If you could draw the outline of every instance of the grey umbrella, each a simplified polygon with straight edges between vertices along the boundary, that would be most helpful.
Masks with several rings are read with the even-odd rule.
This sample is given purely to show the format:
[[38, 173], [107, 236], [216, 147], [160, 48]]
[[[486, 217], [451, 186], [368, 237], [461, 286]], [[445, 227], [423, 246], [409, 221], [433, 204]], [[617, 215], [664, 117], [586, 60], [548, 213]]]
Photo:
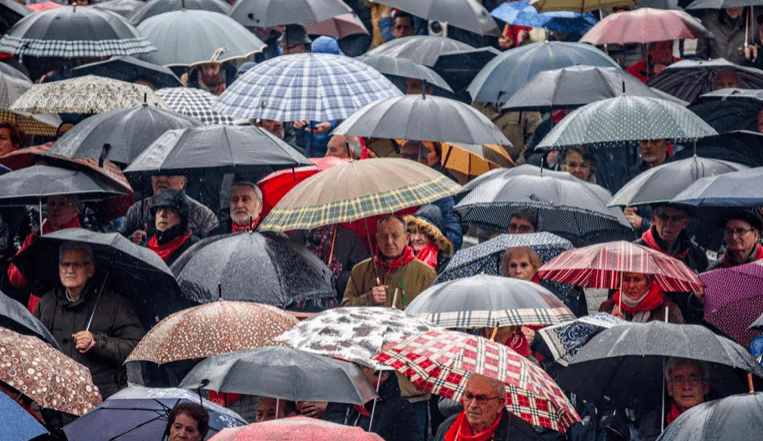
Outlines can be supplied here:
[[376, 47], [365, 54], [367, 56], [375, 56], [382, 55], [397, 58], [406, 58], [423, 65], [433, 67], [441, 54], [456, 52], [472, 51], [476, 49], [474, 47], [456, 40], [439, 36], [409, 36], [407, 37], [397, 38]]
[[0, 292], [0, 327], [8, 329], [21, 334], [35, 336], [48, 343], [57, 349], [61, 350], [60, 346], [48, 329], [36, 318], [19, 302]]
[[397, 8], [428, 20], [446, 22], [450, 25], [482, 35], [500, 36], [500, 30], [489, 12], [479, 3], [472, 0], [419, 0], [415, 1], [405, 0], [385, 0], [384, 4]]
[[375, 56], [369, 56], [367, 55], [356, 58], [360, 61], [372, 67], [384, 75], [396, 77], [418, 79], [450, 92], [454, 92], [443, 78], [432, 69], [405, 58], [395, 58], [381, 55]]
[[221, 392], [263, 396], [293, 401], [323, 401], [343, 403], [363, 404], [377, 397], [373, 387], [359, 368], [350, 363], [284, 346], [271, 346], [256, 349], [208, 357], [193, 368], [180, 383], [180, 388], [199, 389], [209, 389]]
[[763, 205], [763, 193], [761, 185], [763, 181], [763, 166], [757, 168], [727, 173], [721, 176], [707, 176], [697, 180], [673, 198], [671, 202], [696, 206], [745, 207], [757, 207]]
[[125, 18], [129, 18], [135, 10], [146, 3], [136, 0], [109, 0], [93, 4], [94, 8], [100, 9], [116, 13]]
[[692, 441], [705, 438], [710, 432], [714, 441], [758, 441], [763, 431], [763, 392], [750, 393], [732, 396], [700, 404], [686, 411], [670, 424], [658, 439], [662, 441]]
[[195, 10], [203, 10], [221, 13], [222, 14], [228, 14], [231, 8], [228, 3], [218, 0], [162, 0], [164, 1], [140, 2], [141, 6], [133, 11], [128, 17], [130, 22], [137, 26], [143, 21], [149, 18], [160, 14], [184, 9]]
[[42, 165], [35, 165], [4, 174], [0, 178], [0, 205], [28, 205], [41, 203], [42, 199], [56, 195], [76, 195], [81, 200], [98, 200], [113, 196], [124, 194], [123, 190], [95, 174], [91, 175], [80, 171]]
[[230, 12], [230, 16], [238, 22], [246, 26], [269, 27], [281, 25], [315, 23], [353, 12], [347, 4], [340, 0], [238, 0]]

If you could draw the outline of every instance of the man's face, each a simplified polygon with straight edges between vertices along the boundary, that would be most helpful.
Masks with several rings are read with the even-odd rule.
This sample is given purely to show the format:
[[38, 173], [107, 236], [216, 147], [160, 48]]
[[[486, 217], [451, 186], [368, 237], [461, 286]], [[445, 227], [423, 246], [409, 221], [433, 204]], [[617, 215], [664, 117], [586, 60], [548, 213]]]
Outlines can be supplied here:
[[425, 164], [428, 162], [428, 152], [424, 149], [422, 144], [415, 142], [410, 141], [403, 144], [400, 148], [400, 157], [406, 159], [416, 161]]
[[753, 228], [751, 224], [743, 220], [736, 219], [725, 222], [724, 237], [726, 244], [727, 250], [734, 253], [738, 253], [744, 256], [748, 256], [759, 239], [759, 232]]
[[208, 78], [216, 76], [220, 74], [221, 67], [220, 63], [205, 63], [207, 64], [202, 64], [200, 68], [203, 75]]
[[[285, 410], [285, 406], [283, 402], [278, 406], [277, 399], [269, 397], [263, 397], [259, 403], [256, 412], [256, 423], [285, 418], [286, 414]], [[276, 414], [276, 408], [278, 407], [278, 416]]]
[[333, 136], [330, 140], [327, 146], [327, 152], [325, 156], [330, 156], [339, 158], [344, 159], [349, 159], [350, 157], [348, 150], [347, 143], [347, 138], [343, 136]]
[[59, 262], [59, 274], [60, 280], [63, 286], [69, 289], [76, 289], [84, 287], [88, 280], [94, 275], [95, 269], [93, 263], [89, 261], [85, 252], [80, 250], [64, 251]]
[[161, 232], [180, 224], [181, 220], [181, 215], [176, 209], [168, 207], [159, 207], [156, 209], [155, 220], [155, 229]]
[[168, 176], [161, 175], [159, 176], [152, 176], [151, 179], [154, 196], [158, 196], [168, 189], [173, 189], [181, 191], [185, 188], [185, 179], [182, 175]]
[[681, 232], [688, 226], [689, 219], [686, 213], [682, 210], [669, 207], [659, 207], [652, 212], [651, 217], [652, 223], [659, 237], [664, 241], [670, 244], [676, 241]]
[[232, 188], [230, 198], [230, 213], [232, 221], [238, 225], [246, 225], [259, 216], [262, 207], [261, 202], [254, 189], [246, 185], [237, 185]]
[[255, 126], [263, 128], [268, 131], [275, 136], [283, 140], [284, 134], [284, 127], [282, 121], [278, 120], [263, 119]]
[[47, 202], [48, 220], [53, 229], [60, 229], [65, 224], [73, 220], [79, 213], [79, 208], [76, 199], [72, 197], [63, 195], [49, 197]]
[[307, 51], [305, 44], [289, 44], [285, 39], [280, 45], [282, 55], [295, 54], [302, 53], [306, 53]]
[[682, 411], [686, 410], [704, 402], [704, 396], [708, 394], [710, 386], [704, 379], [702, 369], [696, 365], [678, 365], [673, 367], [667, 380], [667, 389], [668, 395], [672, 397], [677, 407]]
[[476, 375], [470, 375], [464, 392], [462, 396], [462, 401], [466, 414], [467, 420], [474, 431], [480, 431], [491, 426], [500, 415], [505, 405], [505, 397], [500, 396], [496, 391], [494, 386], [484, 377]]
[[377, 244], [382, 255], [387, 258], [392, 259], [399, 257], [403, 252], [410, 239], [409, 235], [406, 231], [404, 226], [398, 219], [389, 219], [379, 225], [377, 233]]
[[658, 139], [654, 140], [643, 140], [639, 142], [639, 149], [643, 160], [647, 163], [656, 163], [659, 165], [665, 162], [667, 158], [667, 141], [664, 139]]
[[513, 216], [510, 219], [510, 223], [508, 227], [508, 234], [522, 234], [535, 233], [534, 228], [532, 224], [529, 220]]
[[719, 71], [716, 78], [715, 90], [718, 90], [728, 88], [740, 88], [739, 79], [735, 72], [730, 70]]
[[651, 281], [647, 275], [638, 273], [624, 273], [622, 281], [622, 294], [632, 300], [638, 300], [645, 294], [650, 287]]
[[667, 41], [662, 41], [651, 43], [649, 45], [649, 53], [651, 58], [653, 62], [657, 64], [668, 65], [672, 63], [673, 43], [672, 39]]
[[407, 36], [411, 36], [415, 35], [415, 30], [412, 21], [411, 17], [399, 17], [394, 19], [394, 22], [392, 32], [395, 38], [399, 38]]

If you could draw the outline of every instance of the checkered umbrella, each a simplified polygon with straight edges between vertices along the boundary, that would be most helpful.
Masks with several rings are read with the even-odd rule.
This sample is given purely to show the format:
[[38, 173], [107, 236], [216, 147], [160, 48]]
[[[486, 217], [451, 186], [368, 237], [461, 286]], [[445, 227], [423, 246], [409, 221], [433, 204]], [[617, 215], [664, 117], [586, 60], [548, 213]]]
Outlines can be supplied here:
[[117, 55], [132, 55], [155, 51], [156, 47], [125, 19], [117, 14], [99, 9], [73, 6], [66, 6], [32, 14], [18, 21], [11, 29], [7, 31], [0, 42], [0, 52], [7, 52], [18, 55], [27, 55], [39, 57], [61, 57], [65, 58], [84, 57], [107, 57]]
[[244, 118], [260, 118], [284, 121], [303, 120], [327, 121], [346, 118], [368, 103], [386, 98], [402, 95], [400, 91], [380, 73], [364, 63], [345, 56], [309, 53], [280, 56], [266, 61], [250, 69], [230, 86], [210, 108], [214, 110]]
[[508, 411], [535, 426], [544, 427], [564, 433], [569, 426], [580, 419], [570, 402], [556, 384], [542, 369], [504, 345], [479, 337], [448, 330], [435, 330], [413, 336], [401, 342], [385, 347], [374, 359], [393, 368], [409, 377], [417, 388], [454, 400], [460, 400], [470, 374], [478, 374], [503, 381], [507, 388], [506, 407]]
[[202, 89], [181, 87], [158, 89], [155, 93], [168, 104], [166, 105], [172, 110], [195, 118], [199, 120], [204, 124], [216, 124], [233, 125], [233, 120], [231, 117], [210, 109], [210, 107], [215, 100], [216, 96]]
[[377, 158], [337, 165], [306, 179], [297, 185], [279, 201], [260, 225], [260, 231], [288, 231], [298, 229], [312, 229], [321, 226], [353, 221], [376, 215], [387, 214], [409, 207], [423, 205], [453, 194], [460, 188], [456, 183], [431, 168], [417, 162], [399, 158]]

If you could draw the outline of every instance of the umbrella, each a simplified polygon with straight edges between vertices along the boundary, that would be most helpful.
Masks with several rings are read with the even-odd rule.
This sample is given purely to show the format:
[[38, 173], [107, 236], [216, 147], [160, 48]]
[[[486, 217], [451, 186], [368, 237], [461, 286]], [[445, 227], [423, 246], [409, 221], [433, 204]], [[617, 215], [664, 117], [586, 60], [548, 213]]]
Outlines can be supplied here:
[[763, 167], [727, 173], [722, 175], [705, 177], [699, 179], [679, 193], [670, 201], [672, 203], [702, 207], [757, 207], [763, 205], [763, 190], [760, 185], [763, 180]]
[[160, 14], [145, 20], [138, 25], [138, 30], [159, 49], [145, 58], [159, 65], [170, 66], [191, 66], [216, 61], [222, 62], [233, 60], [242, 59], [262, 50], [265, 44], [252, 33], [229, 16], [216, 12], [187, 9]]
[[537, 331], [539, 336], [543, 339], [552, 355], [554, 361], [566, 367], [573, 356], [594, 336], [603, 330], [619, 325], [628, 323], [627, 321], [617, 318], [606, 313], [596, 313], [571, 321], [552, 326], [548, 326]]
[[268, 0], [264, 1], [256, 0], [241, 0], [236, 2], [229, 15], [238, 22], [246, 26], [267, 27], [272, 27], [280, 25], [314, 23], [321, 22], [328, 19], [354, 12], [351, 8], [341, 0]]
[[244, 300], [272, 305], [282, 308], [292, 306], [301, 301], [336, 297], [331, 272], [320, 259], [305, 248], [284, 238], [271, 238], [257, 233], [220, 236], [204, 239], [192, 247], [174, 263], [172, 269], [185, 296], [197, 302], [210, 302], [220, 298], [228, 300]]
[[[31, 81], [29, 77], [23, 72], [7, 63], [0, 63], [0, 72], [6, 75], [9, 75], [15, 78], [24, 80]], [[9, 0], [4, 0], [7, 1]]]
[[740, 6], [757, 6], [760, 4], [753, 0], [696, 0], [686, 6], [686, 10], [709, 9], [722, 9]]
[[236, 413], [207, 400], [200, 400], [199, 395], [182, 389], [172, 388], [148, 388], [132, 385], [115, 394], [84, 416], [66, 425], [63, 430], [70, 441], [81, 441], [101, 439], [128, 441], [161, 440], [168, 423], [168, 416], [174, 406], [182, 402], [191, 402], [202, 405], [209, 414], [210, 436], [222, 430], [246, 425], [245, 421]]
[[493, 58], [502, 52], [492, 47], [488, 46], [477, 49], [462, 49], [440, 53], [434, 61], [431, 67], [448, 82], [452, 89], [460, 93], [466, 88], [481, 69]]
[[441, 142], [442, 156], [441, 165], [455, 177], [456, 177], [459, 183], [465, 183], [473, 177], [479, 176], [491, 170], [516, 165], [504, 148], [496, 144], [474, 144]]
[[325, 121], [346, 118], [365, 105], [374, 101], [400, 95], [400, 91], [388, 80], [376, 70], [368, 68], [366, 64], [348, 57], [337, 55], [308, 53], [275, 57], [251, 68], [220, 95], [211, 109], [243, 118], [260, 118], [284, 121], [302, 120]]
[[14, 263], [30, 282], [35, 292], [45, 292], [56, 287], [60, 283], [58, 274], [50, 269], [58, 266], [58, 250], [62, 244], [71, 241], [87, 244], [93, 249], [95, 264], [102, 274], [103, 282], [107, 282], [111, 288], [130, 301], [133, 308], [145, 328], [150, 329], [160, 319], [192, 304], [182, 298], [180, 290], [171, 272], [158, 255], [147, 248], [135, 244], [118, 233], [100, 233], [78, 228], [73, 228], [59, 231], [42, 236], [20, 254], [14, 258]]
[[60, 125], [60, 119], [55, 115], [34, 115], [26, 112], [14, 111], [8, 110], [11, 105], [15, 101], [32, 87], [32, 83], [27, 79], [21, 79], [4, 72], [0, 74], [0, 120], [10, 122], [14, 124], [24, 133], [30, 135], [55, 136], [57, 127]]
[[41, 84], [36, 84], [13, 103], [9, 109], [13, 111], [24, 111], [34, 113], [82, 113], [86, 114], [97, 113], [141, 105], [145, 103], [160, 108], [167, 108], [166, 104], [147, 86], [90, 75], [81, 77]]
[[60, 57], [64, 58], [87, 57], [106, 57], [116, 55], [130, 55], [150, 52], [156, 50], [149, 40], [143, 37], [139, 31], [119, 15], [95, 8], [67, 6], [32, 14], [19, 21], [5, 33], [0, 41], [0, 51], [20, 55], [26, 55], [38, 57]]
[[271, 441], [275, 440], [290, 441], [304, 440], [319, 441], [351, 440], [356, 441], [384, 441], [378, 434], [367, 432], [358, 427], [337, 424], [317, 419], [299, 416], [274, 420], [261, 423], [251, 424], [242, 428], [224, 430], [209, 441]]
[[53, 145], [50, 150], [50, 154], [58, 154], [74, 158], [105, 158], [121, 164], [129, 164], [142, 152], [167, 130], [196, 127], [201, 123], [194, 118], [172, 111], [145, 105], [114, 110], [89, 117], [76, 125]]
[[643, 324], [624, 324], [604, 330], [590, 340], [572, 359], [567, 367], [559, 373], [557, 380], [560, 386], [597, 405], [608, 402], [620, 407], [636, 407], [640, 409], [653, 409], [659, 406], [661, 397], [659, 392], [663, 381], [662, 371], [665, 357], [676, 357], [709, 362], [713, 391], [723, 394], [744, 392], [744, 386], [737, 380], [733, 368], [763, 376], [763, 369], [744, 348], [724, 337], [719, 336], [701, 325], [678, 325], [656, 321]]
[[197, 364], [185, 377], [179, 387], [191, 389], [209, 389], [221, 392], [254, 395], [293, 401], [323, 401], [345, 403], [363, 404], [377, 397], [373, 387], [358, 367], [353, 364], [283, 346], [272, 346], [228, 354], [212, 356]]
[[123, 189], [102, 177], [81, 171], [71, 170], [43, 165], [36, 165], [0, 175], [0, 202], [4, 205], [40, 205], [43, 198], [58, 195], [76, 195], [80, 201], [91, 200], [97, 200], [126, 193]]
[[544, 326], [558, 324], [575, 318], [571, 311], [551, 292], [535, 283], [513, 278], [482, 274], [434, 285], [421, 293], [405, 308], [406, 314], [434, 323], [445, 328], [482, 328], [491, 327], [539, 325]]
[[700, 275], [700, 279], [706, 286], [704, 316], [705, 320], [712, 324], [739, 343], [747, 347], [751, 339], [762, 332], [748, 329], [761, 312], [760, 306], [763, 301], [763, 265], [758, 261], [747, 264], [707, 272]]
[[385, 4], [399, 9], [427, 20], [445, 22], [449, 25], [482, 35], [500, 36], [500, 30], [495, 21], [483, 6], [472, 0], [420, 0], [413, 2], [406, 0], [385, 0]]
[[133, 12], [144, 4], [142, 1], [134, 0], [108, 0], [93, 4], [93, 7], [115, 13], [127, 19], [131, 16]]
[[30, 440], [39, 435], [46, 434], [49, 432], [39, 422], [15, 401], [9, 396], [4, 393], [0, 393], [0, 412], [4, 417], [5, 421], [3, 425], [0, 425], [0, 438], [8, 440]]
[[273, 345], [273, 338], [295, 325], [297, 321], [294, 317], [275, 307], [254, 303], [223, 300], [213, 302], [180, 311], [164, 319], [152, 328], [135, 347], [125, 362], [140, 361], [150, 361], [160, 365], [173, 361], [198, 359], [220, 354]]
[[521, 175], [510, 176], [500, 180], [490, 180], [476, 187], [459, 202], [454, 208], [462, 223], [474, 224], [504, 231], [508, 228], [512, 214], [521, 209], [529, 207], [536, 209], [541, 220], [543, 230], [560, 236], [578, 245], [605, 239], [632, 237], [632, 231], [630, 225], [621, 214], [617, 216], [607, 207], [600, 194], [591, 189], [590, 186], [578, 180], [565, 180], [544, 173], [537, 175]]
[[607, 44], [646, 43], [671, 40], [695, 39], [712, 35], [698, 20], [682, 10], [668, 10], [654, 9], [646, 7], [609, 15], [591, 29], [581, 38], [581, 42], [597, 45]]
[[748, 329], [759, 329], [763, 330], [763, 315], [762, 315], [756, 319], [749, 327]]
[[623, 273], [639, 273], [653, 276], [657, 284], [665, 291], [686, 292], [702, 292], [704, 285], [691, 269], [686, 266], [683, 262], [661, 252], [628, 242], [619, 241], [588, 246], [564, 252], [540, 268], [536, 274], [539, 278], [585, 287], [617, 289], [621, 287]]
[[394, 58], [405, 58], [431, 68], [442, 54], [460, 51], [468, 51], [475, 50], [475, 48], [467, 44], [454, 39], [438, 36], [409, 36], [407, 37], [397, 38], [373, 48], [364, 55], [369, 56], [386, 56]]
[[10, 27], [22, 18], [28, 16], [33, 12], [21, 4], [12, 0], [0, 0], [0, 18]]
[[760, 434], [763, 430], [763, 393], [757, 392], [746, 394], [740, 394], [700, 404], [681, 414], [674, 422], [667, 426], [665, 432], [661, 435], [660, 440], [687, 441], [699, 439], [709, 433], [713, 433], [713, 439], [719, 441], [753, 441], [759, 439]]
[[[751, 167], [756, 167], [763, 166], [763, 134], [759, 133], [754, 129], [756, 131], [744, 130], [737, 130], [701, 139], [697, 143], [696, 154], [702, 157], [719, 159], [739, 163]], [[676, 153], [675, 159], [691, 157], [694, 153], [693, 149], [685, 149]]]
[[490, 60], [469, 85], [467, 89], [474, 102], [489, 102], [493, 103], [504, 102], [509, 98], [526, 83], [541, 71], [555, 69], [575, 65], [586, 65], [604, 67], [620, 67], [617, 63], [603, 52], [592, 46], [580, 43], [562, 42], [542, 42], [529, 44], [521, 47], [508, 50]]
[[563, 11], [544, 13], [538, 13], [536, 9], [530, 5], [530, 1], [515, 1], [501, 4], [491, 12], [492, 16], [509, 24], [539, 28], [543, 28], [552, 31], [567, 34], [582, 35], [596, 24], [596, 19], [593, 14]]
[[380, 307], [348, 307], [326, 310], [301, 322], [275, 339], [276, 341], [297, 349], [312, 353], [341, 359], [380, 369], [383, 365], [373, 360], [375, 354], [381, 350], [384, 345], [402, 340], [410, 336], [438, 328], [433, 324], [416, 319], [397, 309]]
[[692, 102], [701, 95], [715, 90], [716, 77], [719, 71], [733, 71], [739, 81], [739, 87], [749, 89], [763, 89], [763, 71], [750, 67], [743, 67], [723, 59], [714, 60], [702, 60], [698, 61], [686, 60], [671, 64], [664, 72], [649, 79], [646, 84], [650, 86], [668, 93], [688, 102]]
[[[119, 80], [132, 83], [138, 80], [148, 81], [157, 88], [184, 87], [179, 78], [168, 68], [127, 56], [121, 56], [119, 57], [113, 57], [108, 60], [86, 64], [71, 70], [72, 77], [76, 77], [88, 75], [95, 75]], [[163, 4], [167, 2], [156, 2], [156, 4]]]
[[0, 292], [0, 327], [25, 335], [34, 336], [47, 343], [59, 350], [61, 350], [60, 346], [48, 329], [36, 318], [19, 302]]
[[29, 9], [35, 12], [42, 12], [47, 10], [56, 9], [64, 7], [64, 5], [50, 1], [45, 1], [40, 3], [33, 3], [25, 6]]
[[304, 25], [307, 33], [311, 35], [323, 35], [333, 37], [339, 39], [352, 35], [364, 34], [369, 35], [368, 31], [358, 17], [354, 13], [350, 14], [344, 14], [321, 21], [317, 23], [307, 23]]
[[664, 99], [624, 95], [618, 97], [597, 101], [577, 109], [563, 118], [539, 143], [537, 148], [548, 150], [559, 147], [583, 144], [608, 143], [654, 139], [689, 140], [718, 134], [715, 130], [693, 113], [680, 105]]
[[749, 130], [758, 132], [757, 115], [763, 108], [763, 91], [754, 89], [722, 89], [703, 94], [693, 102], [689, 109], [698, 115], [720, 133], [738, 130]]
[[692, 158], [669, 162], [642, 172], [623, 186], [612, 198], [607, 204], [611, 206], [629, 206], [662, 203], [668, 202], [698, 179], [707, 176], [714, 176], [747, 169], [747, 167], [737, 163], [694, 156]]
[[453, 91], [444, 79], [432, 69], [405, 58], [395, 58], [383, 55], [375, 56], [360, 56], [357, 59], [367, 64], [383, 74], [394, 77], [401, 78], [410, 78], [422, 80], [429, 84], [453, 93]]
[[409, 377], [416, 387], [452, 400], [459, 401], [466, 386], [468, 376], [473, 373], [503, 381], [507, 388], [506, 407], [508, 411], [533, 425], [547, 428], [564, 433], [569, 426], [580, 419], [577, 413], [553, 380], [539, 367], [506, 346], [483, 338], [446, 330], [435, 330], [412, 336], [395, 344], [386, 346], [376, 357], [377, 361], [392, 367]]
[[228, 15], [231, 8], [229, 4], [220, 0], [165, 0], [157, 2], [141, 2], [141, 7], [133, 11], [129, 16], [129, 21], [136, 26], [147, 19], [161, 14], [175, 11], [186, 10], [201, 10], [215, 12]]
[[609, 9], [615, 6], [635, 6], [639, 0], [532, 0], [530, 4], [540, 12], [559, 11], [571, 11], [584, 12]]
[[79, 416], [83, 415], [102, 401], [98, 388], [94, 384], [88, 368], [76, 362], [48, 344], [35, 337], [18, 334], [4, 328], [0, 328], [0, 345], [3, 361], [0, 365], [0, 380], [4, 383], [30, 398], [42, 408], [55, 410]]
[[390, 213], [414, 206], [426, 204], [451, 195], [457, 191], [458, 185], [440, 173], [420, 163], [400, 158], [379, 158], [351, 162], [335, 166], [301, 182], [282, 198], [260, 225], [260, 231], [288, 231], [296, 229], [311, 229], [322, 226], [362, 219], [370, 216]]
[[157, 90], [157, 95], [166, 102], [169, 109], [196, 119], [207, 125], [216, 124], [233, 125], [235, 121], [229, 116], [221, 113], [210, 108], [217, 98], [215, 95], [202, 89], [182, 87], [174, 87]]

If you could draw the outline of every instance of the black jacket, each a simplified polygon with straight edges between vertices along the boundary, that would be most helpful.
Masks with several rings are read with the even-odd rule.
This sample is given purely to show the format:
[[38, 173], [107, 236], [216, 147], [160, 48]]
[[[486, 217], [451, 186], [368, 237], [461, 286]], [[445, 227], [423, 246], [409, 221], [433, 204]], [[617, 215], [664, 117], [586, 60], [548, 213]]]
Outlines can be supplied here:
[[[502, 412], [501, 420], [492, 438], [493, 441], [541, 441], [544, 439], [539, 437], [531, 425], [523, 420], [510, 414], [505, 408]], [[434, 441], [444, 441], [445, 435], [460, 414], [460, 413], [450, 417], [440, 425], [434, 438]]]

